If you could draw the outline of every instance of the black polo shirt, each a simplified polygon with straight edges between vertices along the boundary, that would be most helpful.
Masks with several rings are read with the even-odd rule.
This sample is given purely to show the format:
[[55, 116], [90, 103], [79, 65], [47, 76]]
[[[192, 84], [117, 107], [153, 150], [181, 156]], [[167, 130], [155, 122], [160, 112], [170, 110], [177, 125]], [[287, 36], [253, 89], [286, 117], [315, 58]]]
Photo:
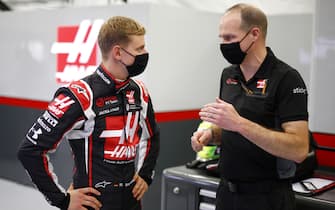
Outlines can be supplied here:
[[[270, 129], [278, 130], [282, 130], [281, 124], [289, 121], [304, 120], [308, 121], [307, 100], [307, 90], [303, 80], [299, 73], [287, 64], [276, 58], [270, 48], [267, 48], [267, 56], [254, 76], [249, 81], [245, 81], [239, 65], [233, 65], [223, 70], [221, 78], [220, 94], [220, 98], [227, 102], [232, 104], [241, 116]], [[238, 133], [224, 130], [222, 134], [222, 141], [220, 165], [220, 170], [223, 177], [229, 180], [242, 181], [254, 181], [262, 179], [275, 179], [292, 177], [295, 172], [295, 165], [293, 161], [285, 160], [272, 155], [257, 146]]]

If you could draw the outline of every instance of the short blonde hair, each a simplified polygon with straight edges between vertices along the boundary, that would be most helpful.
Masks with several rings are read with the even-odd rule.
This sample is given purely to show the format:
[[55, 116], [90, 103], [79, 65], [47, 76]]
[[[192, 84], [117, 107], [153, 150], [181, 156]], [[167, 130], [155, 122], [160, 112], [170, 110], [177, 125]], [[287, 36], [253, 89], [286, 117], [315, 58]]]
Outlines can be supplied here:
[[259, 27], [261, 31], [264, 38], [265, 40], [267, 33], [267, 27], [268, 23], [267, 22], [267, 18], [264, 12], [258, 8], [255, 7], [251, 5], [243, 3], [241, 3], [233, 6], [229, 8], [226, 12], [233, 11], [239, 11], [241, 15], [241, 29], [245, 31], [246, 32], [252, 28], [253, 27]]
[[103, 59], [107, 59], [107, 55], [113, 45], [117, 44], [121, 44], [126, 45], [130, 42], [130, 37], [128, 36], [135, 35], [145, 35], [145, 29], [143, 26], [133, 19], [127, 17], [119, 16], [115, 16], [110, 18], [102, 25], [102, 26], [99, 32], [98, 39], [98, 44], [100, 48]]

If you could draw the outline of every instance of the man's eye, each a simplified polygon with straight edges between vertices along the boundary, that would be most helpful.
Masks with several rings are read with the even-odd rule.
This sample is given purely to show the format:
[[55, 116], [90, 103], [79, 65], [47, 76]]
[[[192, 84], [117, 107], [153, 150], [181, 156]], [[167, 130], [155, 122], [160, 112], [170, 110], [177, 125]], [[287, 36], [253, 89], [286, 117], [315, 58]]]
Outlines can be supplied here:
[[225, 41], [231, 41], [233, 37], [231, 36], [224, 36], [223, 39]]

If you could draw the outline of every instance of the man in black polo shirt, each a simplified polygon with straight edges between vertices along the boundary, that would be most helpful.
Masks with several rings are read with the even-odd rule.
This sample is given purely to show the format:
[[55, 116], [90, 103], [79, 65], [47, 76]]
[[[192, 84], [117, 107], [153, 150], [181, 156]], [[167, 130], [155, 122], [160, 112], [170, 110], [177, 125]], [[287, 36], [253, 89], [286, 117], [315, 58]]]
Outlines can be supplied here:
[[254, 210], [290, 210], [295, 208], [294, 195], [291, 188], [290, 179], [295, 174], [295, 162], [302, 162], [306, 157], [308, 150], [308, 127], [307, 92], [305, 84], [297, 71], [282, 61], [275, 57], [270, 48], [266, 47], [265, 41], [267, 29], [267, 19], [264, 13], [259, 9], [247, 4], [237, 4], [227, 10], [221, 19], [220, 24], [221, 51], [226, 60], [233, 65], [224, 69], [221, 78], [220, 95], [215, 102], [204, 105], [199, 114], [202, 120], [211, 123], [208, 129], [203, 129], [194, 133], [191, 139], [192, 146], [195, 151], [200, 151], [203, 145], [214, 142], [221, 144], [221, 152], [219, 168], [221, 176], [221, 180], [217, 193], [216, 210], [232, 209], [237, 210], [247, 209]]

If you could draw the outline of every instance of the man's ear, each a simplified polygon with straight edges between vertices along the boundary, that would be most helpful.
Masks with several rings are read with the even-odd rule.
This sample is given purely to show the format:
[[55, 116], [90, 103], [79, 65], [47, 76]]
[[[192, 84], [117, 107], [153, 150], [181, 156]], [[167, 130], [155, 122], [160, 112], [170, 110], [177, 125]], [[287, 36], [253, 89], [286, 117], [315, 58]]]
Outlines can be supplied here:
[[118, 45], [114, 45], [113, 47], [112, 45], [110, 52], [110, 57], [111, 55], [114, 59], [118, 60], [121, 60], [121, 51], [120, 53], [121, 47]]
[[261, 32], [260, 28], [256, 27], [254, 27], [251, 32], [252, 36], [254, 37], [254, 41], [258, 39], [261, 34]]

